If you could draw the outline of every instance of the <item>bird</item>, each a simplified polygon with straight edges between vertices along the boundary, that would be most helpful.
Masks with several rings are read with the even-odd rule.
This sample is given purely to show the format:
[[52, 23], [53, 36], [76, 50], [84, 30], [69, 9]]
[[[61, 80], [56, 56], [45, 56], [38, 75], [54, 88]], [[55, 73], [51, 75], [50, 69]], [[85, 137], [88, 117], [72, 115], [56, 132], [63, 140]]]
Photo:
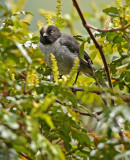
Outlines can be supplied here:
[[93, 77], [94, 73], [93, 63], [91, 59], [88, 54], [84, 51], [84, 59], [81, 59], [79, 52], [80, 45], [78, 41], [72, 36], [68, 34], [62, 33], [61, 32], [56, 26], [52, 25], [44, 25], [40, 30], [40, 36], [39, 45], [38, 43], [39, 48], [44, 55], [45, 57], [45, 63], [50, 67], [52, 67], [51, 54], [52, 53], [55, 57], [56, 59], [59, 72], [61, 75], [65, 75], [69, 74], [74, 64], [76, 57], [80, 58], [79, 59], [79, 66], [75, 82], [76, 83], [79, 73], [81, 72], [86, 75], [90, 77]]

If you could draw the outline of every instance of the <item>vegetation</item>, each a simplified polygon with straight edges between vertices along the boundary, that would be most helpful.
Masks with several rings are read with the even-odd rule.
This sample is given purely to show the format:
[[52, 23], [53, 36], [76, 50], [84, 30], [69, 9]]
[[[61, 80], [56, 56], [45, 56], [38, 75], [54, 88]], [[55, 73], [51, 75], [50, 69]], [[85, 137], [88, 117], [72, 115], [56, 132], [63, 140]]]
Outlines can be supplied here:
[[[80, 48], [80, 54], [82, 58], [84, 49], [88, 52], [94, 63], [96, 69], [95, 76], [101, 84], [109, 80], [110, 87], [104, 87], [95, 84], [95, 79], [81, 75], [78, 78], [77, 84], [73, 86], [78, 66], [78, 58], [75, 63], [69, 75], [60, 78], [55, 57], [51, 55], [53, 67], [52, 71], [44, 62], [44, 57], [38, 48], [39, 38], [39, 32], [33, 33], [29, 30], [29, 23], [33, 14], [27, 11], [23, 11], [22, 6], [25, 0], [21, 0], [15, 5], [12, 0], [9, 1], [0, 1], [0, 160], [90, 160], [126, 160], [130, 159], [130, 132], [130, 67], [130, 0], [123, 1], [119, 0], [115, 0], [112, 5], [104, 7], [102, 12], [100, 13], [93, 3], [92, 6], [95, 13], [84, 13], [83, 15], [87, 21], [88, 18], [97, 18], [103, 29], [99, 29], [89, 25], [83, 25], [87, 28], [91, 29], [94, 33], [83, 35], [79, 35], [74, 24], [75, 21], [84, 20], [79, 18], [77, 12], [73, 7], [71, 15], [66, 16], [62, 15], [62, 5], [61, 0], [57, 0], [57, 5], [55, 13], [41, 9], [40, 8], [39, 13], [46, 17], [46, 23], [55, 25], [61, 28], [68, 27], [77, 40], [81, 43]], [[101, 49], [105, 56], [108, 68], [104, 67], [105, 62], [101, 53]], [[95, 43], [91, 40], [93, 34], [95, 42], [101, 44], [96, 48]], [[38, 25], [38, 31], [43, 25], [39, 20]], [[51, 80], [51, 72], [53, 72], [53, 77], [54, 81]], [[10, 2], [11, 9], [6, 5]], [[72, 1], [78, 5], [76, 0]], [[110, 83], [112, 81], [113, 87]]]

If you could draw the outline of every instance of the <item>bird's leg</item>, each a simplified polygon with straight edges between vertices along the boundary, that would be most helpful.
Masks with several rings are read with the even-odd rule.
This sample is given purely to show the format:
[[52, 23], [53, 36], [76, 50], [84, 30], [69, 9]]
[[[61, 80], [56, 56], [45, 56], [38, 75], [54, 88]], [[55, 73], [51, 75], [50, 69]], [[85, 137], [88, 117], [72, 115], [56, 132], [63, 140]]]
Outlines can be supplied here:
[[77, 81], [79, 74], [80, 71], [78, 71], [76, 77], [73, 85], [75, 85]]
[[[78, 71], [73, 85], [75, 85], [77, 81], [79, 74], [80, 71]], [[73, 87], [72, 91], [76, 96], [76, 92], [74, 88]]]

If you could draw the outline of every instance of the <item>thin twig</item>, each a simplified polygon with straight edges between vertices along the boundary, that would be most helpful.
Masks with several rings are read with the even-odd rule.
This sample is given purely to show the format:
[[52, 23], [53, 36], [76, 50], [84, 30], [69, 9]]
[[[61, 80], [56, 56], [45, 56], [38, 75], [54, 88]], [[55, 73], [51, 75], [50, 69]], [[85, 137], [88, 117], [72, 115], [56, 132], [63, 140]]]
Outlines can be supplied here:
[[[118, 121], [118, 117], [116, 115], [114, 118], [115, 123], [117, 126], [119, 130], [119, 135], [122, 141], [123, 144], [126, 140], [127, 139], [124, 133], [124, 131], [119, 122]], [[124, 147], [125, 147], [125, 146], [124, 145]]]
[[80, 146], [75, 149], [67, 153], [66, 156], [68, 156], [74, 153], [78, 150], [80, 150], [86, 146]]
[[[93, 34], [91, 30], [90, 31], [90, 27], [87, 23], [79, 6], [77, 0], [72, 0], [75, 7], [77, 11], [78, 12], [83, 24], [83, 25], [88, 32], [96, 47], [99, 51], [102, 58], [102, 60], [104, 64], [108, 79], [108, 81], [110, 88], [114, 89], [113, 88], [113, 85], [111, 80], [110, 71], [105, 57], [104, 54], [102, 47], [102, 45], [98, 43]], [[111, 102], [114, 103], [114, 101]]]
[[42, 135], [43, 133], [43, 125], [41, 121], [41, 126], [40, 129]]
[[130, 24], [127, 25], [123, 27], [119, 28], [105, 29], [100, 29], [88, 24], [87, 25], [88, 27], [95, 30], [99, 32], [110, 32], [119, 31], [123, 31], [130, 27]]
[[29, 157], [22, 152], [19, 152], [19, 154], [28, 160], [33, 160], [33, 159]]
[[89, 92], [96, 93], [98, 95], [100, 95], [106, 92], [104, 91], [100, 91], [96, 90], [92, 91], [88, 91], [82, 88], [76, 88], [73, 87], [69, 88], [73, 91], [76, 91], [74, 92], [79, 91]]
[[92, 115], [94, 116], [92, 116], [88, 113], [81, 112], [77, 110], [76, 109], [71, 107], [71, 109], [77, 113], [79, 113], [81, 115], [93, 117], [95, 117], [97, 120], [98, 122], [100, 120], [98, 116], [102, 113], [102, 111], [98, 112], [93, 112]]
[[19, 78], [26, 79], [26, 76], [23, 74], [19, 73], [18, 77], [15, 79], [18, 80]]
[[63, 140], [60, 138], [54, 143], [57, 144]]
[[56, 98], [56, 102], [62, 105], [62, 102], [57, 99]]
[[[72, 107], [70, 108], [75, 112], [80, 114], [81, 115], [92, 117], [94, 117], [97, 119], [98, 122], [99, 120], [98, 116], [102, 113], [102, 111], [98, 112], [93, 112], [91, 116], [89, 113], [81, 112]], [[56, 102], [62, 105], [62, 102], [58, 100], [56, 100]], [[92, 116], [92, 115], [93, 115], [94, 116]]]

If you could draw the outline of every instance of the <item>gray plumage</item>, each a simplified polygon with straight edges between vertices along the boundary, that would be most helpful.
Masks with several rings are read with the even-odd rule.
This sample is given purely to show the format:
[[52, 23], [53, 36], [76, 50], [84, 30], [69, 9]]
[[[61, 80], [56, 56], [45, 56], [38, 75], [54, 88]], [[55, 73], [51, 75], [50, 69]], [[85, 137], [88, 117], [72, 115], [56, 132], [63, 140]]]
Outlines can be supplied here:
[[92, 65], [91, 67], [92, 62], [90, 58], [86, 52], [85, 51], [84, 56], [85, 60], [82, 60], [79, 55], [79, 48], [80, 46], [76, 39], [70, 35], [66, 34], [60, 32], [58, 28], [52, 25], [51, 25], [43, 27], [40, 31], [40, 38], [39, 47], [41, 51], [45, 56], [45, 61], [47, 64], [47, 65], [51, 67], [51, 62], [52, 64], [50, 57], [50, 53], [53, 53], [57, 61], [58, 69], [60, 73], [60, 74], [64, 75], [69, 74], [69, 73], [72, 68], [76, 57], [79, 57], [80, 62], [79, 63], [79, 71], [80, 71], [87, 75], [92, 77], [93, 76], [93, 72]]

